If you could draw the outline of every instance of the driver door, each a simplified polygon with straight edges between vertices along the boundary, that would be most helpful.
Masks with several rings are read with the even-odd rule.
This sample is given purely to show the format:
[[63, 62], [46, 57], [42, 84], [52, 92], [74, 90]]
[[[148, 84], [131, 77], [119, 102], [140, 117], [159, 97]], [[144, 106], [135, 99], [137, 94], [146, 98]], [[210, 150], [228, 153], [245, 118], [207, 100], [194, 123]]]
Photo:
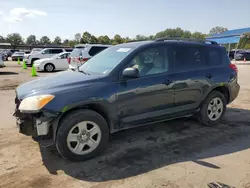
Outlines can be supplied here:
[[119, 84], [119, 91], [117, 94], [117, 101], [118, 115], [121, 122], [119, 123], [122, 125], [130, 126], [163, 120], [168, 118], [168, 116], [172, 115], [174, 108], [174, 100], [172, 84], [167, 81], [171, 79], [171, 71], [168, 57], [168, 51], [166, 46], [159, 45], [154, 47], [148, 48], [140, 52], [129, 62], [127, 67], [135, 67], [139, 70], [140, 76], [139, 78], [125, 80], [121, 80]]

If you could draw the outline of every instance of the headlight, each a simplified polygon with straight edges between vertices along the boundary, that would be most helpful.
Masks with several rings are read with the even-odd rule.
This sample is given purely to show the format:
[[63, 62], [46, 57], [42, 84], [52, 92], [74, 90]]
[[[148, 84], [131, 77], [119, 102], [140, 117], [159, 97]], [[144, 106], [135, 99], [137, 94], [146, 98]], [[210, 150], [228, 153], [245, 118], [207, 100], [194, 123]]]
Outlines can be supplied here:
[[22, 101], [19, 107], [19, 110], [22, 111], [32, 111], [30, 112], [39, 111], [41, 109], [52, 100], [56, 96], [52, 95], [40, 95], [36, 96], [28, 97], [23, 100]]

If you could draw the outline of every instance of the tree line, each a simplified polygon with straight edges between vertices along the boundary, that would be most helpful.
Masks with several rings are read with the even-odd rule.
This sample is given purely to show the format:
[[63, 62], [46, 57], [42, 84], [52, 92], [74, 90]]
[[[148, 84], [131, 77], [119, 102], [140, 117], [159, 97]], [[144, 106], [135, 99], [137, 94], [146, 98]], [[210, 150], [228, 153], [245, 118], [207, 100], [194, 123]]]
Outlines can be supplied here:
[[28, 36], [25, 40], [19, 33], [12, 33], [7, 35], [6, 37], [0, 36], [0, 43], [11, 43], [11, 45], [15, 46], [23, 44], [29, 45], [36, 44], [59, 44], [73, 47], [75, 44], [84, 43], [82, 44], [88, 43], [92, 44], [96, 43], [105, 44], [111, 44], [113, 45], [131, 41], [153, 40], [158, 38], [169, 37], [193, 38], [199, 39], [203, 39], [208, 35], [217, 34], [227, 30], [229, 29], [225, 28], [217, 26], [217, 27], [212, 28], [209, 33], [210, 34], [206, 34], [199, 32], [189, 32], [191, 31], [184, 30], [178, 27], [174, 29], [169, 28], [163, 31], [158, 32], [154, 35], [147, 36], [141, 35], [136, 35], [135, 38], [123, 37], [118, 34], [117, 34], [112, 38], [108, 37], [107, 35], [97, 36], [93, 35], [90, 33], [86, 31], [82, 34], [79, 33], [75, 34], [75, 36], [73, 40], [69, 40], [69, 39], [62, 40], [60, 36], [56, 36], [52, 41], [48, 36], [43, 36], [38, 40], [36, 36], [32, 35]]

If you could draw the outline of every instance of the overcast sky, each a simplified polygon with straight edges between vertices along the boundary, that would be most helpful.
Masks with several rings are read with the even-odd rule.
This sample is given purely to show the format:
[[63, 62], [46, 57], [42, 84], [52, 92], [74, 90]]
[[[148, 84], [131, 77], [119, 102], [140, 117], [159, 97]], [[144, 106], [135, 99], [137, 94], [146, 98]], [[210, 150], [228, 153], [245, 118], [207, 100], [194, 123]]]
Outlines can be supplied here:
[[173, 28], [180, 27], [186, 30], [208, 33], [211, 28], [215, 26], [222, 26], [230, 29], [250, 27], [250, 0], [177, 0], [179, 1], [171, 0], [0, 0], [0, 34], [5, 36], [9, 33], [17, 32], [26, 37], [31, 34], [35, 34], [39, 38], [46, 35], [52, 38], [58, 35], [64, 39], [67, 38], [73, 39], [75, 33], [87, 31], [98, 36], [107, 34], [109, 37], [113, 37], [116, 33], [124, 37], [128, 36], [133, 37], [138, 34], [149, 35], [156, 33], [167, 28]]

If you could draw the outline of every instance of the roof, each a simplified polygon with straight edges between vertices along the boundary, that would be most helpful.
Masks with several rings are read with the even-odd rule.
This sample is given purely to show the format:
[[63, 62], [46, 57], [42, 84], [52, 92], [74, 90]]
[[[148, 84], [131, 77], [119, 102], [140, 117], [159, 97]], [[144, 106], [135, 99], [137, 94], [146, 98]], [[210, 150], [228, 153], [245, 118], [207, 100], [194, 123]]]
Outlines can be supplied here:
[[74, 48], [81, 47], [91, 46], [95, 46], [108, 47], [113, 45], [99, 44], [78, 44], [74, 46], [76, 47]]
[[250, 28], [240, 28], [242, 29], [238, 29], [230, 30], [226, 31], [219, 34], [217, 34], [206, 37], [206, 39], [215, 41], [220, 44], [237, 43], [238, 43], [241, 37], [245, 35], [246, 35], [250, 36]]
[[149, 40], [151, 41], [145, 41], [131, 42], [115, 45], [119, 47], [136, 48], [140, 46], [152, 43], [158, 43], [156, 42], [161, 43], [159, 42], [164, 43], [176, 43], [187, 44], [204, 45], [214, 46], [219, 47], [219, 46], [215, 44], [211, 44], [208, 40], [207, 42], [204, 40], [199, 40], [183, 39], [173, 39], [169, 40], [161, 40], [155, 41]]
[[121, 47], [126, 47], [135, 48], [142, 45], [154, 42], [155, 41], [138, 41], [136, 42], [132, 42], [124, 43], [116, 45], [116, 46]]

